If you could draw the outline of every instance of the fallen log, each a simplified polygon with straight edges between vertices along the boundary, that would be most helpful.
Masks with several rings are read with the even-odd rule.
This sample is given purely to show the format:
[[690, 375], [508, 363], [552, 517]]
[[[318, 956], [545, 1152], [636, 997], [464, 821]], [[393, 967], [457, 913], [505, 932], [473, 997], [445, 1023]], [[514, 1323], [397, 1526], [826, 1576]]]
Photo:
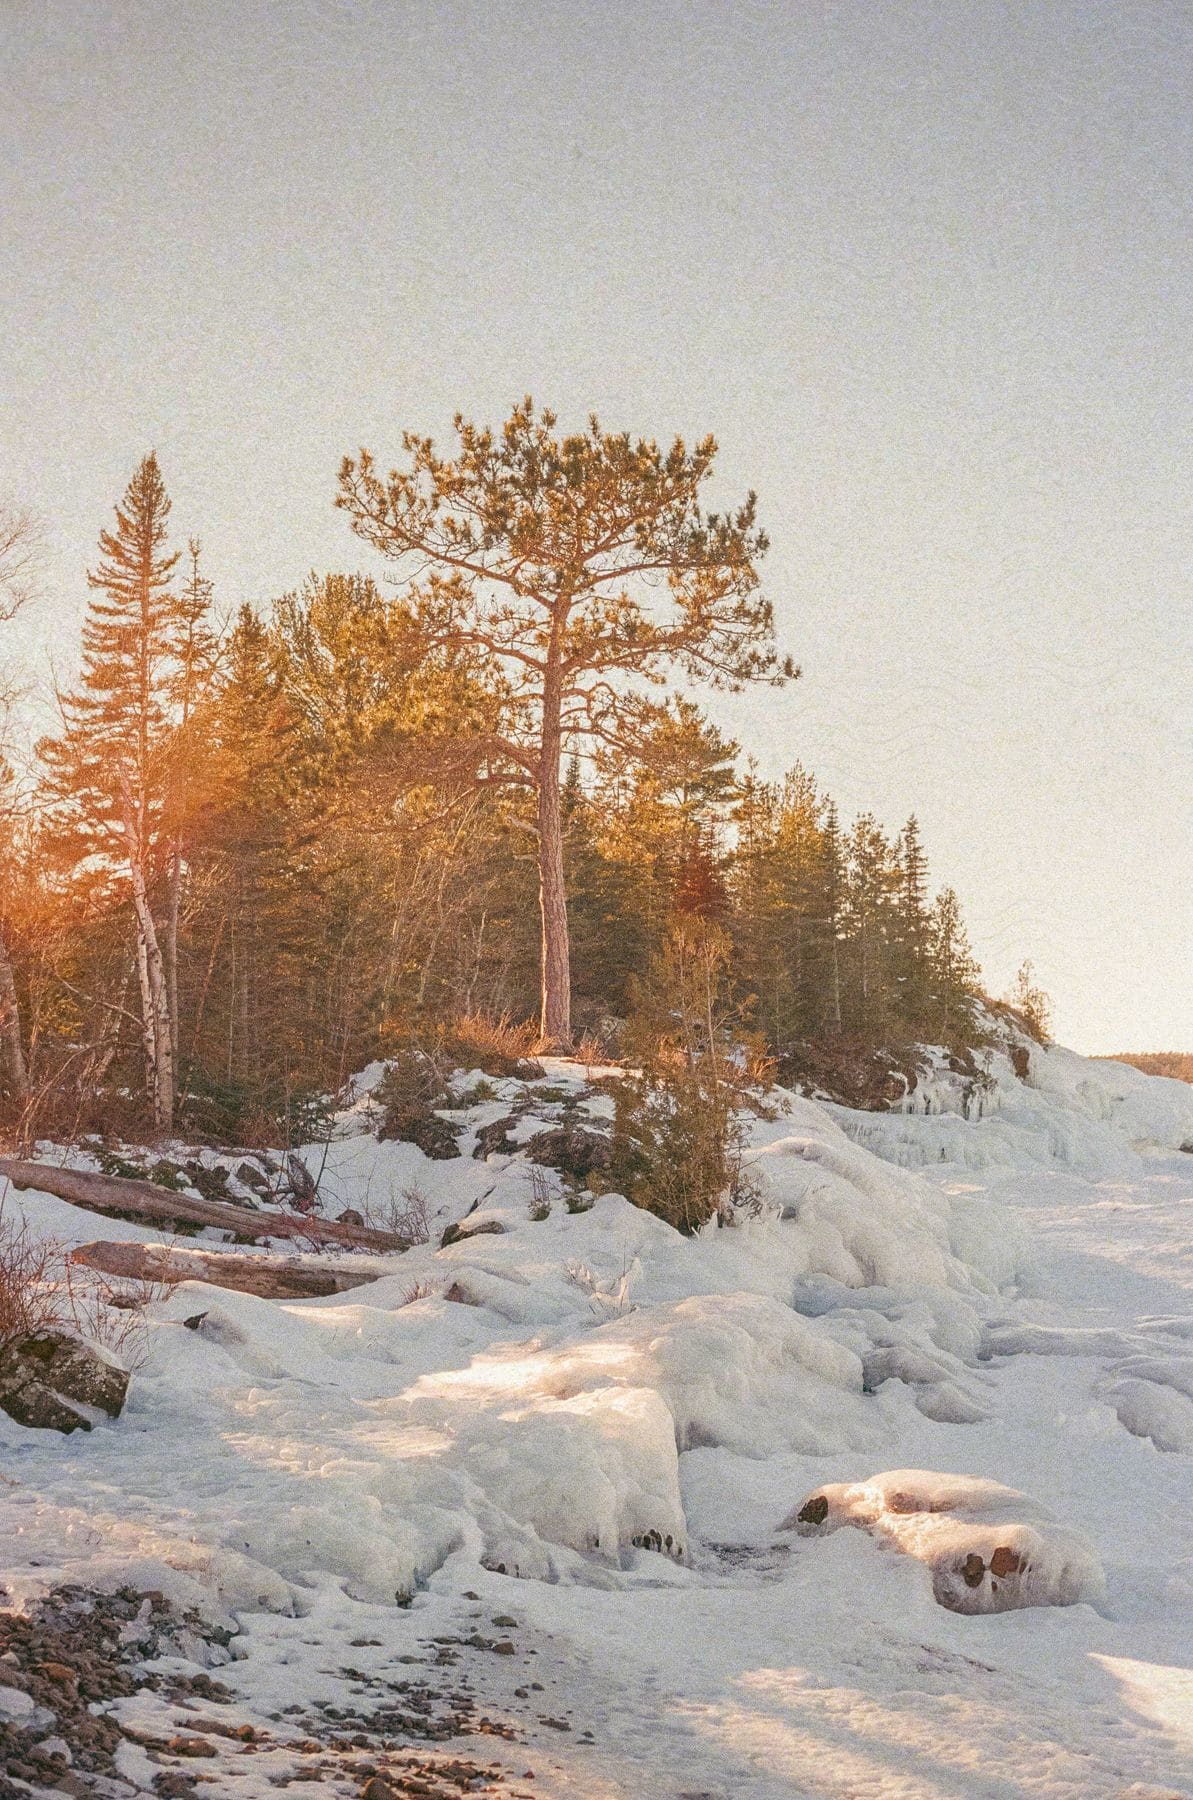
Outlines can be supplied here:
[[108, 1216], [129, 1216], [161, 1223], [186, 1223], [221, 1229], [255, 1240], [270, 1237], [291, 1237], [379, 1251], [402, 1251], [411, 1247], [408, 1240], [393, 1233], [364, 1226], [341, 1225], [338, 1221], [263, 1209], [258, 1210], [172, 1192], [150, 1182], [8, 1158], [0, 1158], [0, 1179], [7, 1178], [17, 1190], [31, 1189], [51, 1194], [81, 1208]]
[[110, 1276], [167, 1285], [193, 1280], [270, 1299], [323, 1297], [377, 1281], [383, 1271], [351, 1269], [315, 1258], [245, 1255], [121, 1241], [98, 1241], [76, 1247], [69, 1260]]

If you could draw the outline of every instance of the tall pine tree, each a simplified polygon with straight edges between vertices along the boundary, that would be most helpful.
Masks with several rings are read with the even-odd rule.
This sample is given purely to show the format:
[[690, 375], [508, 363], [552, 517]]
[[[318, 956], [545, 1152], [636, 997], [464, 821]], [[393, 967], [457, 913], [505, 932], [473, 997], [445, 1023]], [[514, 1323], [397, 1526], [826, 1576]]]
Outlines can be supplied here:
[[77, 689], [60, 697], [61, 733], [43, 743], [42, 752], [65, 826], [83, 855], [102, 853], [121, 862], [132, 904], [147, 1083], [155, 1127], [166, 1133], [172, 1128], [175, 1094], [175, 1044], [168, 975], [153, 900], [165, 814], [172, 718], [171, 685], [177, 666], [178, 605], [172, 584], [179, 556], [166, 547], [170, 504], [155, 454], [149, 454], [138, 467], [116, 512], [115, 528], [100, 533], [100, 565], [87, 576], [92, 595], [83, 629], [82, 673]]

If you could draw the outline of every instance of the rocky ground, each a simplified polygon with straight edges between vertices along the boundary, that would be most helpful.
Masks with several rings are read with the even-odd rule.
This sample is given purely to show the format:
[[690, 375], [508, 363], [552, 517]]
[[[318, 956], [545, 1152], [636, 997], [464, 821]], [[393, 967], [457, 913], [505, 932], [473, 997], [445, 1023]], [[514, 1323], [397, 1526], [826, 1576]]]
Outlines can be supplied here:
[[283, 1707], [268, 1725], [245, 1719], [230, 1688], [198, 1664], [228, 1655], [229, 1634], [192, 1614], [180, 1614], [160, 1594], [124, 1589], [109, 1595], [64, 1587], [28, 1615], [0, 1605], [0, 1800], [56, 1795], [115, 1800], [151, 1793], [169, 1800], [236, 1792], [253, 1758], [256, 1792], [264, 1779], [273, 1787], [382, 1800], [413, 1796], [444, 1800], [463, 1794], [501, 1794], [511, 1800], [528, 1800], [535, 1790], [533, 1769], [513, 1777], [509, 1768], [452, 1749], [459, 1740], [490, 1736], [512, 1746], [521, 1734], [513, 1723], [479, 1712], [460, 1653], [513, 1654], [513, 1645], [500, 1635], [434, 1640], [426, 1646], [426, 1667], [370, 1675], [346, 1666], [341, 1672], [359, 1698], [352, 1704]]

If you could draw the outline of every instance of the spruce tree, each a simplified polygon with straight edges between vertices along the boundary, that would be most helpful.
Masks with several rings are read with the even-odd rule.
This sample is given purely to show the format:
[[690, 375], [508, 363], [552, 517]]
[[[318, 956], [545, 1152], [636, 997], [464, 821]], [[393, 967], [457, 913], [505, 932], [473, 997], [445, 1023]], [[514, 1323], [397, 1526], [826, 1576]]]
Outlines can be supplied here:
[[898, 842], [899, 874], [897, 909], [896, 976], [899, 1012], [905, 1029], [913, 1036], [922, 1030], [929, 1001], [929, 906], [927, 894], [927, 863], [917, 820], [914, 814], [909, 817]]
[[930, 1014], [936, 1025], [936, 1036], [946, 1045], [963, 1035], [972, 1015], [972, 1002], [976, 995], [979, 970], [970, 946], [957, 893], [947, 886], [937, 897], [929, 916], [929, 937], [933, 1003]]
[[62, 732], [41, 745], [52, 787], [82, 854], [106, 853], [122, 862], [132, 900], [147, 1082], [156, 1128], [167, 1133], [172, 1126], [175, 1091], [173, 1026], [165, 962], [151, 898], [161, 834], [167, 780], [170, 687], [178, 624], [172, 581], [179, 556], [166, 548], [170, 504], [155, 455], [150, 453], [138, 467], [116, 512], [115, 528], [100, 534], [101, 563], [87, 577], [92, 596], [82, 633], [82, 675], [76, 691], [60, 697]]
[[846, 844], [845, 879], [843, 900], [849, 1021], [851, 1028], [873, 1045], [884, 1042], [892, 1022], [894, 984], [892, 945], [896, 929], [895, 911], [900, 871], [895, 850], [872, 814], [864, 813], [855, 820]]

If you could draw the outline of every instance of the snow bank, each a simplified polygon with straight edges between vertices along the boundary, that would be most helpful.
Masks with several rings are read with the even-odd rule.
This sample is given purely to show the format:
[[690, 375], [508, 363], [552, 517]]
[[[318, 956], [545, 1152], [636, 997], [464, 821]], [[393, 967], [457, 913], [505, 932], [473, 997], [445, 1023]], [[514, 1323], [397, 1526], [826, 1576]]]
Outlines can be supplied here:
[[[123, 1421], [100, 1432], [86, 1481], [137, 1490], [128, 1512], [144, 1552], [205, 1569], [227, 1605], [307, 1606], [307, 1592], [329, 1579], [360, 1600], [391, 1602], [412, 1593], [455, 1554], [517, 1576], [603, 1584], [616, 1579], [648, 1548], [680, 1559], [690, 1548], [678, 1464], [688, 1450], [713, 1446], [747, 1458], [874, 1450], [900, 1388], [910, 1387], [929, 1416], [981, 1417], [970, 1368], [981, 1340], [976, 1309], [990, 1283], [954, 1253], [950, 1200], [853, 1144], [819, 1106], [795, 1099], [781, 1120], [759, 1124], [753, 1156], [760, 1215], [688, 1238], [615, 1194], [571, 1213], [558, 1190], [544, 1218], [523, 1159], [506, 1153], [430, 1165], [412, 1145], [381, 1144], [354, 1128], [321, 1149], [339, 1204], [362, 1204], [399, 1165], [425, 1179], [436, 1239], [444, 1221], [463, 1220], [466, 1232], [448, 1247], [418, 1246], [370, 1286], [312, 1301], [279, 1303], [188, 1281], [148, 1310], [145, 1352]], [[53, 1202], [54, 1230], [75, 1241], [95, 1235], [95, 1217]], [[185, 1522], [176, 1531], [165, 1496], [185, 1470]], [[42, 1452], [43, 1473], [52, 1488], [62, 1475]], [[138, 1228], [105, 1221], [106, 1234], [133, 1235]], [[42, 1200], [30, 1192], [18, 1204], [35, 1215]]]
[[[376, 1068], [359, 1079], [334, 1141], [303, 1151], [332, 1209], [386, 1205], [418, 1185], [432, 1241], [379, 1265], [387, 1272], [370, 1286], [312, 1301], [277, 1303], [188, 1282], [148, 1310], [145, 1351], [123, 1420], [96, 1431], [85, 1461], [21, 1437], [17, 1448], [62, 1517], [80, 1493], [125, 1493], [124, 1547], [204, 1572], [231, 1604], [305, 1607], [308, 1591], [330, 1580], [361, 1600], [405, 1598], [453, 1556], [520, 1576], [608, 1585], [633, 1572], [645, 1548], [682, 1559], [692, 1546], [682, 1498], [681, 1458], [708, 1449], [747, 1459], [874, 1453], [913, 1406], [929, 1420], [968, 1425], [990, 1415], [996, 1355], [1046, 1347], [1039, 1327], [987, 1324], [993, 1295], [1017, 1283], [1027, 1262], [1019, 1229], [989, 1198], [946, 1192], [865, 1146], [864, 1132], [902, 1131], [929, 1161], [930, 1134], [944, 1127], [977, 1140], [1000, 1120], [917, 1112], [876, 1120], [788, 1095], [778, 1116], [752, 1122], [749, 1161], [759, 1198], [757, 1215], [686, 1238], [614, 1193], [573, 1212], [556, 1175], [532, 1171], [517, 1152], [476, 1155], [480, 1129], [521, 1105], [520, 1134], [569, 1107], [608, 1108], [575, 1065], [552, 1064], [546, 1085], [503, 1080], [498, 1098], [462, 1110], [461, 1157], [431, 1163], [412, 1144], [378, 1143], [367, 1129]], [[964, 1556], [981, 1554], [987, 1574], [958, 1598], [968, 1606], [1028, 1604], [1068, 1590], [1060, 1528], [1019, 1511], [982, 1519], [970, 1504], [963, 1517]], [[1165, 1448], [1185, 1443], [1190, 1394], [1138, 1358], [1151, 1344], [1118, 1338], [1104, 1399], [1127, 1427]], [[68, 1242], [96, 1236], [96, 1217], [30, 1192], [9, 1202]], [[925, 1531], [936, 1579], [951, 1582], [961, 1541], [936, 1507]], [[1052, 1087], [1007, 1086], [1077, 1128], [1076, 1092], [1052, 1072]], [[1137, 1094], [1087, 1131], [1133, 1130], [1151, 1113]], [[990, 1555], [1001, 1547], [1024, 1561], [1008, 1574], [990, 1573]], [[104, 1235], [153, 1237], [145, 1228], [105, 1220]], [[466, 1233], [441, 1249], [443, 1227], [458, 1222]]]
[[952, 1611], [969, 1614], [1002, 1612], [1027, 1607], [1097, 1602], [1105, 1590], [1105, 1574], [1093, 1548], [1081, 1534], [1058, 1525], [1047, 1510], [1015, 1490], [987, 1479], [903, 1469], [851, 1484], [831, 1484], [815, 1490], [780, 1528], [815, 1535], [849, 1525], [861, 1527], [892, 1547], [923, 1562], [930, 1571], [935, 1599]]
[[1171, 1383], [1127, 1376], [1113, 1378], [1098, 1385], [1099, 1396], [1113, 1406], [1120, 1423], [1135, 1436], [1150, 1439], [1158, 1450], [1169, 1452], [1193, 1451], [1193, 1400]]

